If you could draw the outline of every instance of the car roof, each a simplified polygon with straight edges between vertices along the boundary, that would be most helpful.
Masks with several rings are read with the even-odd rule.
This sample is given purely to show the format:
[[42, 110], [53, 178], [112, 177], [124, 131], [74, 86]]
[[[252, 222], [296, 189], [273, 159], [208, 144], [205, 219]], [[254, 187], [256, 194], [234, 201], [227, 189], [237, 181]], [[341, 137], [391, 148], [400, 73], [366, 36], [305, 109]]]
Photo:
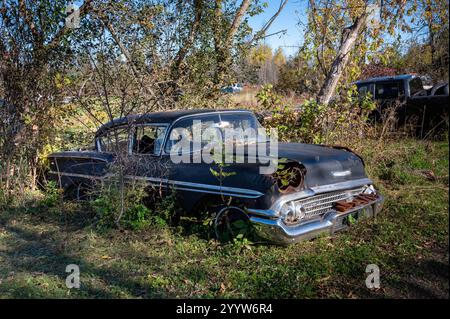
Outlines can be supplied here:
[[367, 79], [356, 81], [355, 84], [359, 84], [375, 82], [387, 81], [398, 80], [408, 80], [416, 77], [415, 75], [409, 74], [401, 74], [403, 75], [389, 76], [375, 77]]
[[122, 126], [134, 124], [159, 123], [163, 123], [170, 124], [182, 117], [193, 115], [199, 115], [209, 113], [236, 112], [243, 112], [252, 113], [251, 111], [242, 109], [191, 109], [189, 110], [179, 110], [158, 112], [154, 112], [143, 114], [137, 114], [125, 116], [126, 117], [117, 118], [100, 126], [97, 131], [96, 136], [100, 135], [104, 133], [112, 128]]

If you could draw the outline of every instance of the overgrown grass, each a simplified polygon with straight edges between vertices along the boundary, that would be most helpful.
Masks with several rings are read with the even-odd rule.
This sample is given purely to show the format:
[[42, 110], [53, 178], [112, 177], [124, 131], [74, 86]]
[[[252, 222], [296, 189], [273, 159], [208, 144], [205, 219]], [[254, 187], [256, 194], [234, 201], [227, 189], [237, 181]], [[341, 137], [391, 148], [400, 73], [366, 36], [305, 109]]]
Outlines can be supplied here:
[[[87, 204], [59, 203], [53, 199], [32, 197], [27, 205], [4, 204], [0, 216], [0, 298], [146, 298], [169, 297], [206, 298], [355, 298], [388, 298], [429, 297], [448, 298], [448, 175], [449, 147], [447, 142], [429, 143], [408, 140], [383, 144], [369, 141], [363, 155], [366, 160], [368, 173], [386, 197], [385, 208], [376, 220], [365, 220], [332, 238], [325, 237], [285, 247], [264, 244], [246, 245], [221, 244], [203, 239], [196, 235], [186, 235], [182, 229], [152, 226], [136, 231], [111, 230], [99, 232], [92, 225], [93, 214]], [[81, 273], [81, 289], [67, 289], [65, 285], [65, 269], [68, 264], [79, 264]], [[374, 291], [365, 287], [365, 269], [368, 264], [377, 264], [380, 268], [381, 288]]]

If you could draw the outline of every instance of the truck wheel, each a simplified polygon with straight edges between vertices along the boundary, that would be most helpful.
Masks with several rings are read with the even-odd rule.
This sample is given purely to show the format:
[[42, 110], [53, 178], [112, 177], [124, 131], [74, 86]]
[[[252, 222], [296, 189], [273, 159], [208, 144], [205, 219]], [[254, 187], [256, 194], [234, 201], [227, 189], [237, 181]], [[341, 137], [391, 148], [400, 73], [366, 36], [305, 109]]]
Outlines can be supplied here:
[[233, 240], [233, 238], [240, 238], [248, 237], [251, 233], [252, 228], [247, 214], [241, 208], [233, 206], [229, 206], [223, 207], [219, 208], [214, 220], [214, 229], [215, 235], [218, 240], [223, 242], [227, 242]]

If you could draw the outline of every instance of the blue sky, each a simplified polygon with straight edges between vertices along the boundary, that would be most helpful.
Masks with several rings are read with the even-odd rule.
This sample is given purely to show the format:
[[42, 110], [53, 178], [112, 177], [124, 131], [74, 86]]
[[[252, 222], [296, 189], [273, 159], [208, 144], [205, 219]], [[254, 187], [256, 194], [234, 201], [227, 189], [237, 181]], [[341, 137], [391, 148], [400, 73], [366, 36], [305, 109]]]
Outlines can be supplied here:
[[[264, 42], [269, 45], [274, 49], [281, 47], [283, 50], [286, 56], [294, 55], [303, 42], [304, 26], [307, 21], [307, 12], [308, 0], [289, 0], [282, 12], [280, 14], [266, 33], [269, 34], [283, 30], [287, 30], [285, 34], [278, 34], [264, 39]], [[264, 12], [256, 16], [249, 18], [249, 23], [255, 33], [269, 20], [278, 9], [280, 4], [280, 0], [262, 0], [268, 3], [268, 7], [264, 9]], [[404, 33], [398, 30], [402, 35], [403, 39], [407, 39], [413, 37], [413, 35]], [[83, 3], [83, 0], [75, 0], [75, 4], [79, 6]], [[387, 42], [393, 42], [393, 38], [387, 35]]]
[[[281, 47], [287, 56], [295, 54], [299, 47], [303, 42], [304, 26], [307, 21], [307, 12], [308, 0], [289, 0], [286, 6], [266, 33], [269, 34], [286, 29], [286, 34], [280, 34], [269, 37], [264, 40], [266, 44], [270, 45], [274, 49]], [[249, 23], [255, 32], [261, 29], [265, 22], [269, 20], [277, 10], [279, 8], [280, 0], [266, 0], [268, 7], [259, 15], [249, 18]], [[415, 37], [414, 34], [406, 33], [397, 29], [395, 33], [401, 35], [403, 41], [411, 39]], [[385, 43], [392, 43], [396, 40], [391, 36], [386, 34], [385, 39]], [[409, 24], [412, 17], [407, 17], [406, 19]], [[405, 50], [406, 46], [401, 49]]]
[[[274, 49], [281, 47], [286, 55], [293, 55], [297, 50], [296, 46], [302, 45], [303, 39], [303, 26], [299, 25], [299, 22], [306, 23], [307, 15], [306, 17], [307, 4], [307, 0], [290, 0], [267, 32], [269, 34], [286, 29], [286, 34], [280, 34], [269, 37], [264, 40], [266, 44], [270, 45]], [[268, 6], [262, 14], [249, 18], [249, 24], [256, 32], [263, 26], [266, 21], [270, 19], [277, 10], [281, 1], [277, 0], [267, 0]]]
[[[271, 26], [267, 33], [268, 34], [287, 29], [286, 34], [280, 34], [269, 37], [265, 39], [265, 43], [269, 44], [274, 49], [275, 49], [281, 46], [286, 55], [292, 55], [298, 50], [294, 46], [299, 46], [303, 40], [303, 34], [302, 27], [298, 25], [299, 21], [306, 22], [306, 18], [307, 0], [289, 0], [282, 12], [280, 14]], [[280, 0], [265, 0], [269, 6], [264, 11], [264, 12], [256, 16], [248, 18], [250, 25], [254, 30], [255, 32], [261, 29], [265, 22], [270, 19], [280, 6]], [[81, 6], [84, 1], [82, 0], [75, 0], [74, 2], [77, 7]]]

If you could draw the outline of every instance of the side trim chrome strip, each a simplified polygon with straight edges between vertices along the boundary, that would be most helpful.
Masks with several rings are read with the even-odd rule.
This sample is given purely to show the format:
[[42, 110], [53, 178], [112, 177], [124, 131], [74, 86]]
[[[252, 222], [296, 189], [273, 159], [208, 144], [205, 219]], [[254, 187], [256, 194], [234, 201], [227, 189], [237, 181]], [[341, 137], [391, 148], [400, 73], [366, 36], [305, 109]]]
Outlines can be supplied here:
[[[127, 175], [126, 178], [142, 180], [161, 183], [169, 184], [182, 187], [177, 187], [177, 189], [196, 191], [204, 191], [204, 189], [209, 190], [216, 191], [223, 195], [225, 191], [226, 192], [231, 193], [235, 193], [239, 195], [249, 195], [253, 198], [262, 196], [264, 194], [258, 191], [247, 189], [233, 187], [205, 184], [189, 182], [164, 179], [152, 177], [141, 176]], [[195, 188], [191, 190], [189, 187]]]
[[[157, 184], [164, 187], [169, 187], [169, 185], [173, 185], [175, 189], [188, 191], [209, 193], [243, 197], [250, 198], [257, 198], [265, 194], [258, 191], [247, 189], [216, 185], [195, 183], [182, 181], [171, 180], [153, 177], [129, 175], [126, 175], [125, 178], [130, 179], [147, 181], [153, 184]], [[50, 171], [49, 173], [58, 175], [63, 176], [67, 176], [84, 178], [91, 179], [102, 179], [113, 176], [112, 174], [108, 174], [101, 176], [73, 173]]]
[[71, 158], [80, 159], [91, 159], [98, 160], [104, 162], [108, 162], [108, 159], [103, 158], [101, 157], [91, 156], [73, 155], [75, 156], [70, 155], [58, 154], [57, 153], [54, 155], [50, 154], [48, 157], [51, 159], [52, 158], [59, 159], [57, 158], [64, 159], [68, 159], [66, 158], [73, 159]]
[[77, 177], [89, 179], [103, 179], [110, 176], [112, 175], [102, 175], [102, 176], [83, 174], [74, 173], [60, 172], [54, 171], [50, 171], [47, 173], [62, 176]]

